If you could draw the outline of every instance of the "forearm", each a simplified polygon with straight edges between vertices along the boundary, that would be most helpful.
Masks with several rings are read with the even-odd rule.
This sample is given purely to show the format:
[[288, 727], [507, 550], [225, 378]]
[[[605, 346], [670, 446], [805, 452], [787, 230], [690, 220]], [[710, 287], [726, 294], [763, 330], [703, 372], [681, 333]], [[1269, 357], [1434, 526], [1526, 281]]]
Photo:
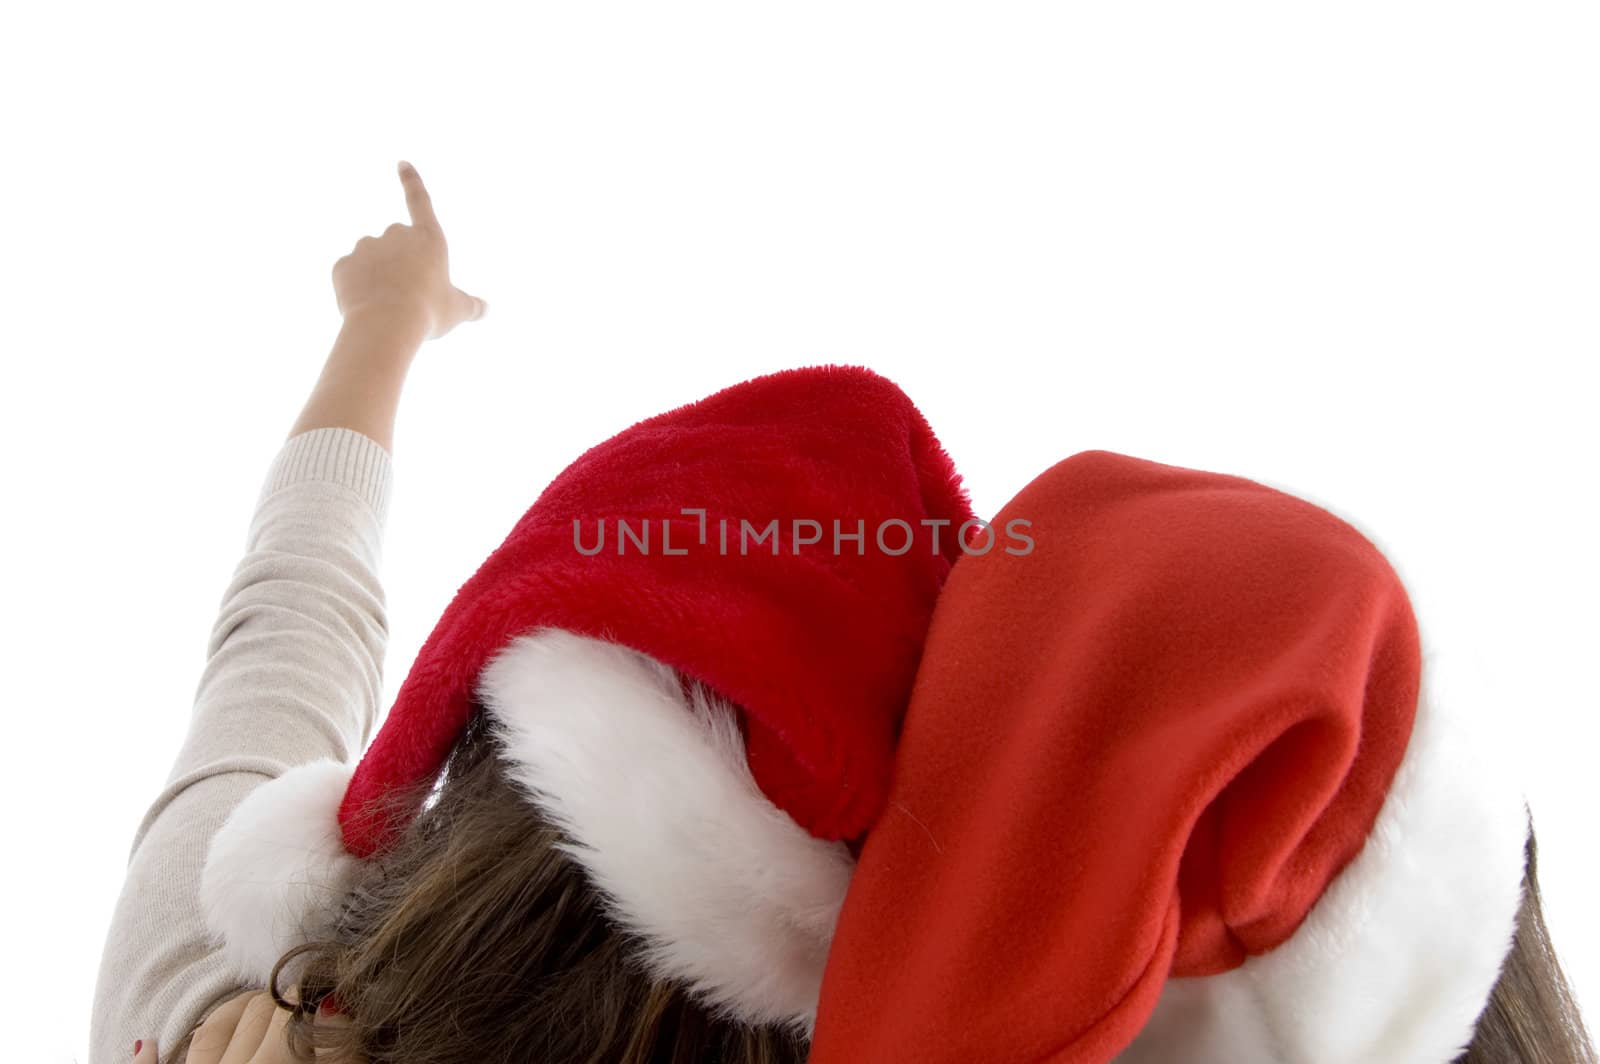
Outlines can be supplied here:
[[378, 306], [348, 313], [317, 382], [289, 436], [324, 427], [343, 427], [365, 434], [392, 453], [394, 424], [404, 381], [415, 354], [427, 337], [428, 323], [422, 315], [397, 307]]

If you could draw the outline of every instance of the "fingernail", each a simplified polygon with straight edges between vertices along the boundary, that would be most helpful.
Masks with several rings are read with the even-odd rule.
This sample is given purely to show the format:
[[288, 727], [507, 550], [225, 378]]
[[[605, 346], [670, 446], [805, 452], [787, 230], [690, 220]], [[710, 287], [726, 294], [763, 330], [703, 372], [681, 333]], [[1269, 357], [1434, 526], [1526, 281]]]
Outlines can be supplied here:
[[398, 171], [403, 174], [410, 170], [415, 169], [408, 161], [402, 160], [398, 163]]
[[142, 1040], [137, 1040], [133, 1050], [133, 1055], [137, 1056], [142, 1049], [143, 1044]]

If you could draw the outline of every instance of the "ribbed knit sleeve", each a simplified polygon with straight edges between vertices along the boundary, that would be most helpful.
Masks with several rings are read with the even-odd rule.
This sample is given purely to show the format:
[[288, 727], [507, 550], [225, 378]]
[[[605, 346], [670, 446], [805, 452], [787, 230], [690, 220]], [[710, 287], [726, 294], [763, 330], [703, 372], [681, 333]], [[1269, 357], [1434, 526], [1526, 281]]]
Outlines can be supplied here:
[[380, 711], [382, 664], [389, 630], [379, 569], [392, 480], [391, 455], [373, 439], [347, 428], [319, 428], [290, 437], [276, 455], [261, 486], [242, 557], [225, 589], [209, 641], [186, 738], [164, 787], [151, 803], [135, 836], [126, 877], [108, 933], [98, 976], [91, 1030], [91, 1063], [106, 1064], [128, 1058], [135, 1040], [155, 1036], [165, 1055], [217, 1002], [244, 989], [227, 973], [204, 928], [197, 898], [202, 867], [212, 835], [253, 788], [294, 766], [323, 757], [353, 761], [366, 743]]

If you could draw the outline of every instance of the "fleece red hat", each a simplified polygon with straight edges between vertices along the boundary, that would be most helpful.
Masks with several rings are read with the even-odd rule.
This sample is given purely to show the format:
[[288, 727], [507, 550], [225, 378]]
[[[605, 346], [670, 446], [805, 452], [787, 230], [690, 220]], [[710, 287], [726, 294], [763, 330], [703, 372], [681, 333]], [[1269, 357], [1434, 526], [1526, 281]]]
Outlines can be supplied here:
[[356, 769], [330, 763], [299, 767], [254, 793], [218, 836], [208, 860], [203, 892], [213, 927], [242, 971], [257, 977], [328, 915], [360, 859], [384, 852], [416, 810], [393, 815], [384, 799], [436, 778], [462, 729], [479, 706], [491, 714], [513, 775], [578, 844], [580, 858], [626, 924], [647, 941], [654, 966], [747, 1020], [810, 1026], [829, 938], [853, 863], [847, 844], [870, 827], [885, 805], [894, 743], [935, 599], [974, 517], [953, 465], [920, 413], [895, 384], [862, 367], [820, 367], [766, 375], [639, 423], [587, 451], [553, 481], [451, 601], [415, 660], [380, 731]]
[[957, 563], [936, 609], [900, 742], [888, 811], [867, 837], [834, 938], [815, 1027], [811, 1064], [1019, 1062], [1447, 1062], [1458, 1056], [1489, 996], [1514, 933], [1527, 827], [1521, 794], [1474, 749], [1469, 700], [1436, 696], [1410, 598], [1382, 552], [1352, 526], [1319, 506], [1246, 479], [1092, 450], [1058, 463], [1026, 487], [994, 521], [1029, 520], [1032, 552], [969, 554]]

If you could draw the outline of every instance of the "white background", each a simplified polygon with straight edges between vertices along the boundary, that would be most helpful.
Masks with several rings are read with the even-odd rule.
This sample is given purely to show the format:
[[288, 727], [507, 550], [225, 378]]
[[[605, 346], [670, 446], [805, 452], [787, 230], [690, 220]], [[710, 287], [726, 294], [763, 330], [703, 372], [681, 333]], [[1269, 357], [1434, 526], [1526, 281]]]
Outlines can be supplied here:
[[2, 402], [9, 835], [5, 977], [13, 1060], [83, 1059], [96, 964], [131, 836], [181, 740], [208, 633], [265, 473], [338, 330], [328, 270], [360, 237], [405, 219], [395, 160], [418, 165], [449, 236], [455, 281], [492, 309], [421, 351], [400, 415], [385, 574], [392, 622], [387, 699], [448, 599], [553, 475], [584, 448], [638, 419], [767, 370], [822, 361], [864, 363], [897, 380], [927, 414], [989, 516], [1034, 475], [1071, 452], [1095, 447], [1261, 479], [1326, 504], [1378, 540], [1409, 584], [1429, 643], [1465, 664], [1504, 710], [1506, 766], [1527, 775], [1553, 932], [1591, 1018], [1600, 1016], [1595, 658], [1594, 381], [1600, 241], [1596, 8], [1542, 3], [964, 5], [920, 4], [394, 5], [39, 5], [0, 24], [6, 384]]

